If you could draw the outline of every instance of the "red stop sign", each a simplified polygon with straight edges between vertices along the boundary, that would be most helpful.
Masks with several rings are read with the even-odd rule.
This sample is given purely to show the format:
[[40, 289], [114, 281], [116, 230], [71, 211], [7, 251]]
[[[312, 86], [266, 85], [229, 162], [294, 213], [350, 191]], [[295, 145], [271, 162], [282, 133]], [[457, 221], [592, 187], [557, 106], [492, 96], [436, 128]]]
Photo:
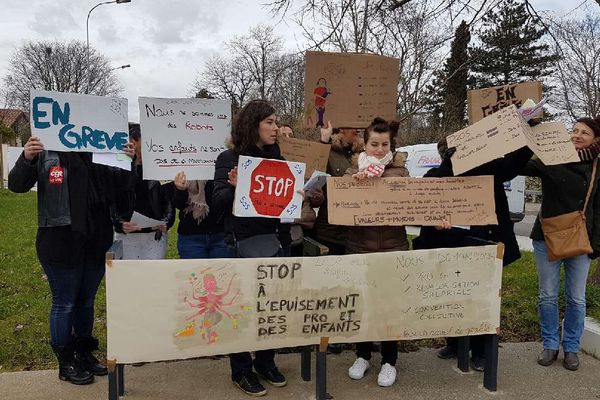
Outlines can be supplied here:
[[270, 160], [263, 160], [254, 170], [251, 175], [250, 190], [250, 198], [256, 210], [259, 214], [267, 215], [276, 217], [281, 215], [292, 200], [294, 195], [295, 180], [293, 175], [288, 166], [285, 162]]

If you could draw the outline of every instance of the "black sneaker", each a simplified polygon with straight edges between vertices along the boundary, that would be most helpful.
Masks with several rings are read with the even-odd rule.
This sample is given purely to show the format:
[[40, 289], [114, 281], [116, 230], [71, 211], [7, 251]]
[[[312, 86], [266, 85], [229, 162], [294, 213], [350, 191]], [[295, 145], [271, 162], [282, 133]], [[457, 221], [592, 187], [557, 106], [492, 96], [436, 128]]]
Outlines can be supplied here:
[[472, 356], [471, 359], [471, 368], [479, 372], [483, 372], [485, 368], [485, 358], [478, 356]]
[[437, 357], [441, 359], [449, 359], [456, 358], [457, 356], [457, 351], [456, 347], [452, 346], [446, 346], [437, 351]]
[[238, 380], [234, 380], [233, 383], [241, 389], [245, 393], [249, 395], [258, 397], [263, 396], [268, 392], [264, 387], [259, 381], [255, 373], [248, 373], [241, 376]]
[[269, 371], [265, 372], [259, 371], [257, 371], [258, 374], [269, 383], [274, 386], [278, 387], [282, 387], [286, 385], [287, 381], [285, 377], [279, 372], [277, 368], [274, 368]]

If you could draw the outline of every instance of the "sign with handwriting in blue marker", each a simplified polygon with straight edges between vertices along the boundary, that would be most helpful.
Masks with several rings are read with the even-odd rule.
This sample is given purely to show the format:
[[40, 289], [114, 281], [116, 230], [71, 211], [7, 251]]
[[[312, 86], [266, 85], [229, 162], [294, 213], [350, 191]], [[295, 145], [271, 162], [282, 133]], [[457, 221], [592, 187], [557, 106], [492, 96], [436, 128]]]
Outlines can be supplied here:
[[104, 153], [121, 153], [128, 140], [128, 107], [126, 99], [49, 91], [32, 90], [30, 107], [31, 113], [31, 131], [33, 136], [39, 137], [46, 150]]

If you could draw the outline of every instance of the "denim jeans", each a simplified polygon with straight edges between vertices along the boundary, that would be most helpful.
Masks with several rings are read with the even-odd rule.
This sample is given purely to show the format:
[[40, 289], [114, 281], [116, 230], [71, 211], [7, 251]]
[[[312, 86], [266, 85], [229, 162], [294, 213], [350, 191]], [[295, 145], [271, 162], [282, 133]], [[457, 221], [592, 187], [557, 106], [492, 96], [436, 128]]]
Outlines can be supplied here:
[[217, 233], [215, 234], [208, 234], [178, 235], [178, 240], [177, 244], [179, 255], [181, 259], [206, 259], [227, 258], [231, 258], [235, 257], [235, 253], [232, 247], [226, 244], [224, 239], [226, 234], [222, 233]]
[[45, 264], [42, 266], [47, 277], [52, 295], [52, 302], [49, 321], [51, 341], [54, 346], [66, 346], [71, 342], [73, 333], [78, 337], [91, 337], [94, 319], [94, 302], [97, 291], [106, 270], [103, 265], [87, 265], [76, 267], [68, 267]]
[[545, 349], [558, 350], [560, 343], [558, 297], [560, 283], [560, 265], [564, 264], [565, 274], [565, 288], [566, 306], [563, 330], [563, 351], [568, 352], [578, 352], [586, 313], [586, 282], [591, 261], [587, 254], [558, 261], [549, 261], [545, 241], [532, 241], [537, 265], [539, 286], [539, 312], [542, 338]]

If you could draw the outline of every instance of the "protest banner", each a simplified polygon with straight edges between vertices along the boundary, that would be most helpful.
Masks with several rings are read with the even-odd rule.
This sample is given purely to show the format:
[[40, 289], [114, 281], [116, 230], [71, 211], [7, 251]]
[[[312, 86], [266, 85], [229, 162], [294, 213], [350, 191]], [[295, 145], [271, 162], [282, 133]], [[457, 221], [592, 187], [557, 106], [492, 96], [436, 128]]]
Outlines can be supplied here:
[[515, 84], [511, 84], [469, 91], [467, 93], [467, 104], [469, 124], [471, 125], [501, 109], [513, 104], [518, 108], [529, 98], [538, 103], [542, 97], [542, 82], [534, 81]]
[[330, 343], [339, 343], [495, 334], [500, 324], [500, 294], [502, 271], [502, 245], [319, 257], [251, 259], [111, 261], [106, 270], [106, 283], [108, 359], [121, 363], [146, 362], [307, 345], [319, 343], [321, 337], [328, 337]]
[[331, 145], [305, 140], [293, 138], [280, 137], [278, 141], [281, 152], [281, 154], [286, 161], [291, 161], [304, 163], [306, 166], [305, 178], [312, 176], [314, 171], [325, 171], [327, 166]]
[[139, 100], [142, 147], [143, 179], [166, 180], [173, 179], [177, 172], [184, 171], [188, 180], [209, 180], [214, 178], [214, 167], [217, 156], [225, 149], [225, 141], [230, 132], [231, 122], [231, 101], [225, 100], [186, 98], [160, 98], [140, 97]]
[[240, 156], [238, 164], [238, 174], [235, 194], [233, 214], [239, 217], [253, 217], [284, 218], [288, 219], [300, 217], [303, 198], [298, 192], [302, 190], [304, 183], [305, 164], [301, 163]]
[[514, 105], [511, 105], [447, 137], [448, 147], [456, 147], [456, 151], [452, 157], [453, 174], [458, 175], [485, 163], [503, 156], [524, 146], [529, 146], [545, 165], [554, 165], [579, 161], [579, 158], [564, 124], [559, 122], [544, 123], [531, 127], [524, 121]]
[[31, 135], [39, 137], [46, 150], [104, 153], [120, 153], [128, 142], [128, 107], [126, 99], [49, 91], [30, 90], [31, 124]]
[[366, 128], [375, 117], [381, 117], [391, 121], [396, 118], [397, 91], [399, 75], [399, 59], [370, 54], [313, 52], [308, 50], [305, 55], [304, 124], [311, 127], [327, 125], [327, 121], [331, 121], [337, 127]]
[[351, 177], [327, 178], [328, 220], [330, 224], [353, 226], [391, 226], [410, 225], [433, 226], [441, 225], [444, 219], [454, 225], [480, 225], [497, 224], [493, 191], [493, 176], [478, 176], [476, 177], [430, 178], [380, 178], [357, 181]]

